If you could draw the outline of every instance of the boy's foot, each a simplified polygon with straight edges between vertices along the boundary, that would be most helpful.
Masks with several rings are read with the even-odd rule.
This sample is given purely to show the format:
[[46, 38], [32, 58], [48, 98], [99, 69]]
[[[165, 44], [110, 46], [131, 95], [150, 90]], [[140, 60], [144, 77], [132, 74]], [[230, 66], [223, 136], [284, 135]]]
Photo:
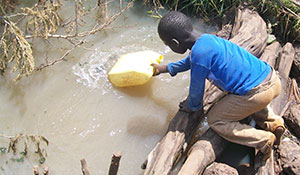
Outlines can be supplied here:
[[261, 166], [265, 165], [267, 160], [271, 157], [272, 152], [272, 148], [270, 152], [269, 150], [269, 152], [265, 154], [260, 151], [258, 151], [254, 158], [254, 171], [258, 171], [258, 170]]
[[276, 137], [276, 140], [274, 141], [274, 145], [279, 145], [281, 140], [281, 138], [284, 132], [285, 132], [285, 128], [281, 126], [277, 127], [273, 132], [273, 133]]
[[274, 144], [276, 140], [276, 138], [275, 134], [271, 134], [270, 136], [271, 136], [267, 143], [266, 144], [261, 151], [260, 149], [256, 155], [256, 158], [259, 160], [266, 161], [269, 157], [270, 159], [270, 157], [272, 153], [272, 149]]
[[265, 154], [260, 151], [258, 151], [255, 157], [255, 162], [265, 162], [266, 161], [271, 157], [272, 149], [266, 153]]

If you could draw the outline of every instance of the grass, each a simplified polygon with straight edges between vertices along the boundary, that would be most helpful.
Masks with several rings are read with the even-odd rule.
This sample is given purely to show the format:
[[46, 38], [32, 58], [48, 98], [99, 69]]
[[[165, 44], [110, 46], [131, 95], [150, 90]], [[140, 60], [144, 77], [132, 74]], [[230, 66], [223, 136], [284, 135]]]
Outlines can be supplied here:
[[[279, 38], [281, 42], [300, 42], [300, 5], [294, 0], [247, 0], [248, 5], [252, 8], [258, 11], [265, 21], [271, 25], [273, 30], [273, 33]], [[246, 1], [244, 0], [180, 0], [153, 0], [155, 1], [146, 0], [147, 2], [155, 4], [160, 4], [168, 9], [181, 11], [190, 16], [194, 16], [201, 17], [207, 22], [212, 23], [212, 22], [221, 21], [227, 11], [233, 7], [235, 7]]]

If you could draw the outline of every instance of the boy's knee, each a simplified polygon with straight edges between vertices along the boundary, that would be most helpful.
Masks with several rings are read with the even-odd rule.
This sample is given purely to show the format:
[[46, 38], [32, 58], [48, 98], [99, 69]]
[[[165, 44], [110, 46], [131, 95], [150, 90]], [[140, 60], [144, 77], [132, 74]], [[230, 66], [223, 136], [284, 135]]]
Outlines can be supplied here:
[[225, 123], [221, 121], [211, 120], [208, 118], [208, 124], [210, 127], [211, 128], [215, 131], [218, 132], [222, 132], [223, 128], [224, 125], [225, 127]]
[[212, 127], [212, 125], [216, 122], [212, 116], [211, 118], [208, 114], [207, 119], [207, 121], [209, 126]]

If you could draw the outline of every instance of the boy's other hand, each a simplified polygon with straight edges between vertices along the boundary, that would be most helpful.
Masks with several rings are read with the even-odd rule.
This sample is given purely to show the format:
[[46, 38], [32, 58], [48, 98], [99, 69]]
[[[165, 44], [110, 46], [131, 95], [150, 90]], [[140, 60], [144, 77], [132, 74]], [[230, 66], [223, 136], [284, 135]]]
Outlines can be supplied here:
[[196, 111], [192, 111], [188, 106], [188, 100], [186, 100], [182, 102], [179, 104], [179, 111], [187, 112], [188, 113], [192, 113]]
[[168, 72], [167, 67], [167, 65], [152, 64], [150, 65], [154, 67], [154, 71], [153, 76], [156, 76], [160, 74], [160, 73], [164, 73]]
[[201, 112], [203, 115], [204, 110], [203, 112], [203, 108], [199, 109], [198, 111], [194, 111], [190, 109], [188, 104], [189, 96], [188, 98], [181, 102], [180, 101], [179, 107], [179, 111], [187, 112], [188, 113]]

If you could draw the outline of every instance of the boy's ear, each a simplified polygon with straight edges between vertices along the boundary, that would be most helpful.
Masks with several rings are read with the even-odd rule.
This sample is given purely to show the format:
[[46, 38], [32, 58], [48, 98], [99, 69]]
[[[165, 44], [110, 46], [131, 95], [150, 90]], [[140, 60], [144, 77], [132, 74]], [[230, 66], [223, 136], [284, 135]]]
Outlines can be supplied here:
[[179, 41], [178, 40], [173, 38], [171, 41], [176, 45], [178, 46], [179, 45]]

